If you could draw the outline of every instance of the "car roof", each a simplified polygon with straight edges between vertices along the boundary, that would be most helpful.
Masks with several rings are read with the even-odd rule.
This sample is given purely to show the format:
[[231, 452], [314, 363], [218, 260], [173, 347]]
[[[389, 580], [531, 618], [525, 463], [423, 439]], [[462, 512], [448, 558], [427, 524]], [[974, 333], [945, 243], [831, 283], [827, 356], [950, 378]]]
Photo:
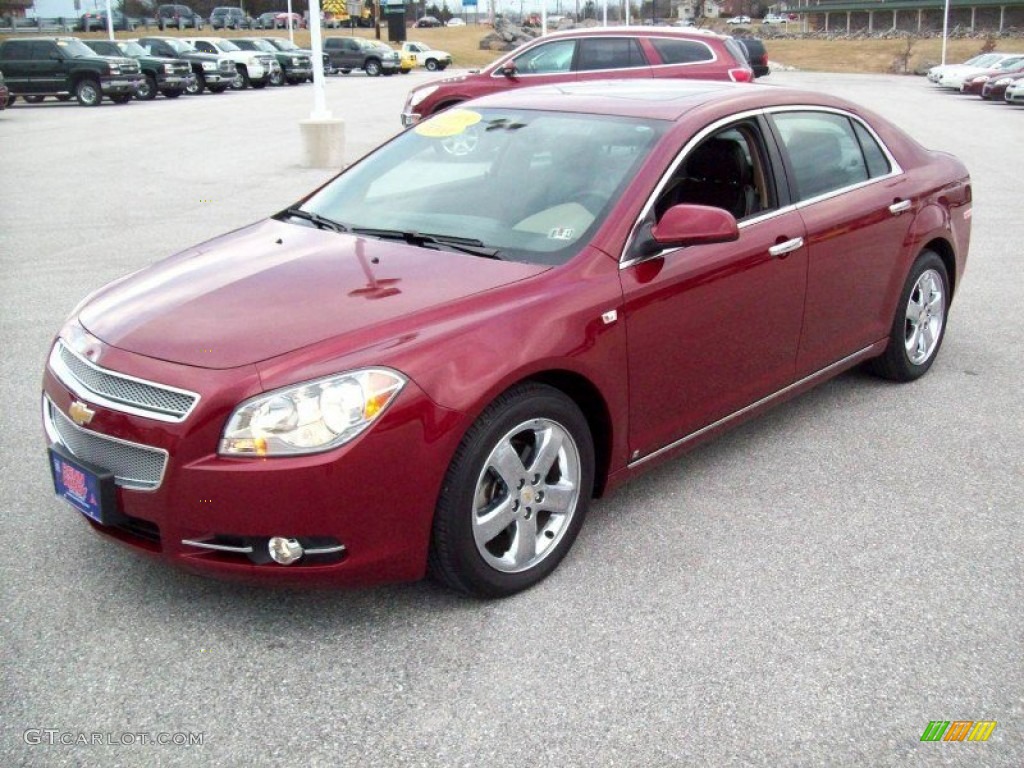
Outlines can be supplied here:
[[541, 39], [545, 40], [567, 38], [605, 36], [615, 36], [620, 37], [625, 34], [634, 37], [668, 37], [697, 40], [709, 38], [723, 40], [728, 39], [727, 35], [720, 34], [712, 30], [692, 28], [658, 27], [640, 27], [624, 26], [593, 27], [564, 30], [549, 33]]
[[483, 107], [544, 110], [611, 115], [675, 121], [687, 113], [706, 106], [727, 106], [730, 113], [779, 105], [815, 105], [858, 111], [852, 104], [834, 96], [778, 86], [720, 81], [653, 79], [630, 80], [600, 80], [519, 88], [492, 94], [475, 100], [471, 103]]

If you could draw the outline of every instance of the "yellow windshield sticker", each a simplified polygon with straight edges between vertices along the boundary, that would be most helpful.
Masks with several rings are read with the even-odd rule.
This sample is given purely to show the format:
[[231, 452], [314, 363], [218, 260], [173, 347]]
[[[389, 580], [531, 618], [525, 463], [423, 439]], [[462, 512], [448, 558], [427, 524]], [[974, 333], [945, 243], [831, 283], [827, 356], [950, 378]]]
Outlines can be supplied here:
[[415, 132], [429, 138], [444, 138], [454, 136], [462, 133], [469, 127], [481, 121], [481, 115], [475, 111], [464, 109], [454, 109], [443, 113], [415, 127]]

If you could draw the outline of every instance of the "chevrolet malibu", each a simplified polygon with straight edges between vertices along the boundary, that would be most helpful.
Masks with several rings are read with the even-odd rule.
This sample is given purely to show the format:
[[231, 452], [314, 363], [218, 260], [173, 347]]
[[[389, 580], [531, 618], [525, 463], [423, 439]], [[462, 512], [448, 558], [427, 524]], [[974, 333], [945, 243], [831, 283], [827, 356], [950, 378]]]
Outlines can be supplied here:
[[[96, 532], [195, 572], [269, 582], [357, 584], [432, 576], [455, 589], [481, 596], [504, 596], [531, 586], [553, 571], [574, 543], [591, 499], [791, 396], [862, 362], [887, 379], [905, 383], [925, 374], [937, 357], [968, 252], [972, 205], [969, 173], [954, 156], [926, 149], [882, 118], [839, 98], [750, 84], [618, 81], [522, 89], [470, 102], [417, 124], [285, 211], [122, 278], [82, 301], [58, 333], [45, 368], [41, 406], [55, 490]], [[440, 146], [456, 137], [468, 150], [456, 158]]]

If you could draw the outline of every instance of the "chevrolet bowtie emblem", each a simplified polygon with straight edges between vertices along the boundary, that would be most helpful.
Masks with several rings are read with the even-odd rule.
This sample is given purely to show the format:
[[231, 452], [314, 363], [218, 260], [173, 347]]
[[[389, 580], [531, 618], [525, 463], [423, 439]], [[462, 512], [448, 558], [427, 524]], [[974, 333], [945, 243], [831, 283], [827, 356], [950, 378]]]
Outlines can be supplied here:
[[91, 409], [85, 404], [80, 401], [74, 401], [71, 405], [68, 412], [71, 419], [80, 426], [88, 425], [95, 415], [95, 411]]

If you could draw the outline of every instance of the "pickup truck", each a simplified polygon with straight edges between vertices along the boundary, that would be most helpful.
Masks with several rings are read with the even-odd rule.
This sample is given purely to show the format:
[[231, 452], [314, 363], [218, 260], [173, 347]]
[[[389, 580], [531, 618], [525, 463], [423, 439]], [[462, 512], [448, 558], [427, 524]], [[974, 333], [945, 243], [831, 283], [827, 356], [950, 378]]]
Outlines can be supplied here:
[[332, 66], [347, 76], [352, 70], [363, 69], [368, 76], [390, 75], [400, 71], [400, 57], [398, 52], [392, 49], [386, 51], [380, 48], [372, 41], [357, 37], [326, 37], [323, 42], [323, 51], [329, 55]]
[[140, 84], [144, 81], [138, 62], [128, 57], [108, 57], [98, 55], [77, 38], [70, 37], [8, 39], [0, 45], [0, 71], [4, 72], [8, 89], [12, 95], [23, 97], [27, 103], [38, 103], [48, 96], [54, 96], [61, 100], [67, 100], [74, 96], [82, 106], [98, 106], [105, 96], [115, 103], [122, 104], [131, 100]]
[[228, 57], [199, 52], [180, 38], [168, 36], [150, 36], [139, 39], [138, 43], [151, 55], [172, 58], [180, 58], [189, 62], [194, 76], [193, 82], [186, 89], [186, 93], [195, 95], [207, 90], [213, 93], [222, 93], [230, 86], [237, 73], [234, 62]]
[[401, 52], [414, 58], [417, 65], [425, 67], [429, 71], [442, 71], [452, 63], [452, 56], [448, 52], [433, 49], [425, 43], [413, 41], [407, 41], [402, 44]]
[[152, 100], [161, 92], [167, 98], [176, 98], [182, 95], [191, 84], [194, 79], [190, 63], [184, 59], [153, 56], [135, 41], [90, 39], [83, 42], [101, 56], [124, 56], [135, 59], [140, 65], [144, 79], [137, 89], [135, 96], [138, 100]]
[[230, 58], [235, 62], [236, 74], [231, 85], [236, 91], [248, 88], [262, 88], [269, 84], [275, 75], [275, 71], [279, 72], [281, 68], [275, 55], [263, 52], [243, 50], [227, 38], [212, 37], [191, 37], [182, 39], [200, 52]]

